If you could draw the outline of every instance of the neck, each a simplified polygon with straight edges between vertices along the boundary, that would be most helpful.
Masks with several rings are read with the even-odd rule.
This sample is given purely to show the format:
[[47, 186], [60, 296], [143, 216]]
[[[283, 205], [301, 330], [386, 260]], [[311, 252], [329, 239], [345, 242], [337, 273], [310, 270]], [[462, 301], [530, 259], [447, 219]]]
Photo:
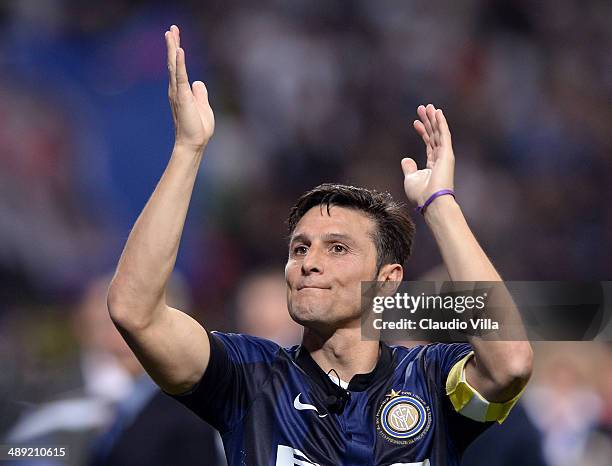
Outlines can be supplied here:
[[305, 328], [302, 341], [302, 345], [307, 349], [311, 357], [321, 368], [326, 373], [333, 369], [337, 372], [341, 380], [350, 381], [354, 375], [371, 372], [375, 368], [379, 355], [379, 341], [362, 341], [360, 328], [338, 329], [328, 336], [324, 336], [309, 328]]

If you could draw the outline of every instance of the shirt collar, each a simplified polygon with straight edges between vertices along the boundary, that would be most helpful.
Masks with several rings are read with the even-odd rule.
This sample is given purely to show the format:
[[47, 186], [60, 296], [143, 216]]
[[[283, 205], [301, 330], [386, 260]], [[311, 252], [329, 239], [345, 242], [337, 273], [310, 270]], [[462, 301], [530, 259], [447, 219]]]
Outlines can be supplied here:
[[[380, 378], [385, 378], [393, 370], [393, 359], [394, 353], [391, 347], [383, 342], [379, 342], [380, 354], [376, 366], [371, 372], [363, 374], [356, 374], [350, 381], [348, 387], [348, 391], [364, 391], [376, 380]], [[318, 364], [314, 361], [306, 348], [300, 345], [297, 350], [295, 358], [295, 362], [312, 379], [328, 393], [333, 393], [343, 389], [334, 383]]]

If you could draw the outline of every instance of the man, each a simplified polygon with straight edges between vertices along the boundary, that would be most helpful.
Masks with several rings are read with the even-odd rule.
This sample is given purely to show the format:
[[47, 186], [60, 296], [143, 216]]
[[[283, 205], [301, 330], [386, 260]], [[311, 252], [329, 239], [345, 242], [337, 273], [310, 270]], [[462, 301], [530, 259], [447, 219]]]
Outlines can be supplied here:
[[[527, 341], [498, 342], [472, 338], [469, 344], [435, 344], [408, 349], [360, 339], [362, 281], [397, 282], [403, 279], [403, 263], [409, 255], [414, 229], [409, 217], [386, 195], [359, 188], [325, 184], [304, 195], [291, 212], [289, 256], [285, 271], [289, 312], [293, 319], [305, 327], [301, 346], [285, 349], [269, 341], [245, 335], [207, 332], [192, 318], [165, 303], [165, 287], [174, 265], [187, 209], [203, 152], [214, 130], [214, 118], [203, 82], [189, 83], [178, 28], [174, 25], [165, 35], [168, 52], [169, 95], [176, 130], [174, 150], [163, 176], [136, 223], [128, 239], [109, 290], [108, 301], [110, 315], [152, 378], [168, 393], [180, 400], [221, 432], [229, 465], [458, 465], [462, 449], [491, 421], [502, 421], [524, 387], [531, 373], [532, 349]], [[427, 168], [418, 171], [413, 159], [402, 159], [405, 191], [410, 202], [427, 208], [422, 210], [438, 244], [452, 281], [500, 281], [500, 277], [472, 235], [455, 200], [440, 190], [453, 188], [454, 157], [448, 127], [442, 111], [430, 105], [418, 108], [419, 119], [413, 125], [427, 146]]]

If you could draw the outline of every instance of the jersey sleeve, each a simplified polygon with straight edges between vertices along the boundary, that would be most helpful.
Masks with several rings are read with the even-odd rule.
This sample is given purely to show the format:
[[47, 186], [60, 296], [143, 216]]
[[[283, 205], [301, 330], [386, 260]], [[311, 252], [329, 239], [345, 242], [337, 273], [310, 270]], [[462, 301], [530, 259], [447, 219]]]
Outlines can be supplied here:
[[510, 400], [503, 403], [488, 402], [477, 390], [468, 383], [465, 372], [465, 367], [470, 358], [474, 355], [473, 350], [453, 365], [446, 379], [446, 392], [455, 410], [464, 416], [479, 422], [497, 421], [500, 425], [505, 420], [514, 406], [522, 395], [522, 391]]
[[458, 452], [463, 452], [472, 441], [493, 424], [489, 422], [479, 422], [458, 413], [446, 391], [446, 383], [453, 368], [473, 351], [469, 343], [433, 343], [425, 346], [424, 351], [425, 372], [432, 393], [437, 399], [438, 412], [445, 420], [440, 422], [445, 426], [443, 430], [446, 434], [449, 447], [452, 445]]
[[463, 416], [478, 422], [489, 422], [496, 421], [501, 424], [505, 420], [520, 397], [522, 392], [510, 400], [504, 403], [495, 403], [487, 401], [477, 390], [468, 383], [465, 373], [465, 367], [468, 361], [474, 356], [474, 352], [470, 344], [466, 343], [456, 344], [439, 344], [430, 345], [427, 355], [430, 367], [435, 371], [437, 386], [442, 387], [454, 410]]
[[241, 334], [214, 332], [208, 332], [210, 344], [210, 359], [206, 370], [201, 379], [192, 389], [185, 393], [171, 396], [183, 404], [222, 433], [229, 431], [242, 419], [271, 373], [271, 367], [281, 347], [268, 340]]
[[452, 343], [448, 344], [442, 343], [435, 343], [426, 346], [426, 361], [430, 371], [432, 371], [438, 386], [445, 386], [447, 378], [453, 367], [460, 361], [473, 351], [470, 343]]

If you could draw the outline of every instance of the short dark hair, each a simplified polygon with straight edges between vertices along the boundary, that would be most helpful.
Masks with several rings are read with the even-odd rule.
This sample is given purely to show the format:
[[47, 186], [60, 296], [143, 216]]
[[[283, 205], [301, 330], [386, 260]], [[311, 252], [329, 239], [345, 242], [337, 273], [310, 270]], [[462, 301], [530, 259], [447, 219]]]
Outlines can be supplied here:
[[377, 250], [377, 271], [384, 264], [397, 263], [403, 266], [410, 256], [415, 233], [415, 226], [404, 205], [395, 202], [389, 193], [358, 187], [340, 184], [324, 183], [303, 194], [292, 208], [288, 219], [289, 235], [291, 235], [300, 219], [314, 206], [326, 206], [328, 214], [331, 206], [337, 206], [355, 209], [364, 213], [375, 222], [376, 228], [371, 237]]

